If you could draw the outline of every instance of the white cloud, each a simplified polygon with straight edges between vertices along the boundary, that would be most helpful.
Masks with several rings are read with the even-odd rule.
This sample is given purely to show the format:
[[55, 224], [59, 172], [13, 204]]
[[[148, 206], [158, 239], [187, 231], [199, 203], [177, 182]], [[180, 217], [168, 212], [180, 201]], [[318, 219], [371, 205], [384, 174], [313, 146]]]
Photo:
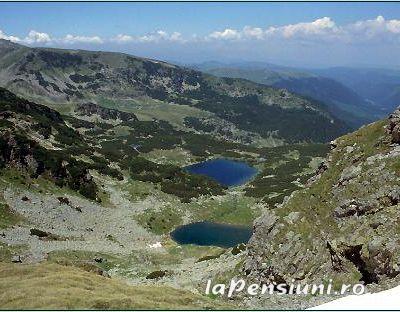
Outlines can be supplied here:
[[36, 30], [31, 30], [26, 37], [22, 39], [16, 36], [7, 35], [2, 31], [0, 29], [0, 39], [4, 39], [9, 40], [13, 42], [20, 43], [32, 44], [37, 43], [47, 43], [52, 41], [52, 40], [49, 34], [35, 31]]
[[111, 41], [113, 41], [121, 43], [125, 43], [129, 42], [134, 41], [134, 38], [132, 36], [123, 34], [118, 34], [117, 36], [111, 39]]
[[8, 40], [14, 42], [20, 42], [21, 40], [21, 39], [15, 36], [9, 36], [5, 34], [1, 29], [0, 31], [0, 39], [3, 39]]
[[268, 40], [273, 38], [289, 40], [296, 40], [318, 42], [324, 42], [328, 41], [337, 42], [354, 43], [372, 40], [391, 40], [396, 39], [400, 40], [400, 20], [385, 20], [383, 16], [379, 16], [371, 20], [365, 20], [354, 23], [341, 26], [337, 25], [330, 17], [323, 17], [310, 22], [304, 22], [279, 26], [271, 26], [264, 29], [257, 27], [246, 26], [242, 30], [238, 30], [231, 28], [227, 28], [222, 31], [216, 31], [212, 32], [203, 39], [208, 40], [248, 40]]
[[177, 32], [172, 32], [174, 33], [170, 34], [168, 32], [161, 30], [156, 31], [156, 32], [141, 36], [136, 39], [136, 41], [141, 42], [157, 42], [164, 41], [181, 42], [185, 41], [182, 37], [181, 33]]
[[31, 30], [26, 37], [19, 37], [7, 34], [0, 30], [0, 38], [22, 43], [31, 44], [46, 44], [53, 43], [61, 45], [85, 43], [90, 44], [100, 44], [113, 42], [122, 44], [137, 43], [149, 43], [172, 42], [180, 43], [191, 42], [205, 42], [253, 40], [261, 41], [276, 40], [296, 41], [317, 43], [320, 42], [330, 42], [352, 44], [367, 42], [400, 42], [400, 19], [387, 20], [382, 16], [377, 16], [375, 19], [363, 20], [345, 25], [337, 25], [334, 20], [330, 17], [325, 16], [312, 21], [276, 26], [265, 27], [265, 28], [250, 26], [246, 26], [241, 29], [236, 29], [232, 27], [228, 27], [222, 30], [213, 31], [208, 34], [201, 36], [193, 34], [185, 38], [180, 32], [174, 32], [170, 33], [164, 30], [158, 30], [151, 33], [140, 35], [119, 34], [110, 38], [103, 38], [99, 35], [91, 36], [83, 36], [69, 34], [64, 37], [58, 38], [53, 37], [48, 33]]
[[364, 41], [368, 40], [377, 39], [381, 41], [386, 39], [388, 40], [399, 39], [400, 29], [400, 20], [387, 20], [382, 16], [378, 16], [374, 19], [370, 20], [359, 21], [355, 23], [345, 26], [344, 29], [354, 38], [360, 41]]
[[165, 31], [159, 30], [155, 32], [147, 35], [140, 36], [138, 39], [138, 41], [145, 42], [157, 42], [163, 39], [164, 41], [168, 36], [168, 35]]
[[300, 23], [288, 25], [278, 28], [277, 30], [282, 32], [283, 36], [286, 38], [290, 38], [298, 36], [304, 37], [305, 36], [324, 35], [328, 35], [334, 33], [338, 33], [339, 29], [331, 18], [327, 17], [323, 17], [312, 22], [306, 23]]
[[100, 44], [104, 42], [99, 36], [76, 36], [69, 34], [60, 40], [63, 43], [69, 44], [82, 43], [91, 43]]
[[245, 26], [242, 32], [244, 37], [247, 38], [254, 38], [260, 40], [264, 38], [265, 36], [265, 31], [264, 31], [260, 28], [257, 27]]
[[170, 36], [169, 40], [174, 41], [183, 41], [183, 39], [181, 33], [177, 32], [173, 32]]
[[399, 34], [400, 32], [400, 20], [391, 20], [387, 22], [387, 29], [391, 32], [397, 34]]
[[38, 43], [47, 43], [52, 41], [52, 40], [49, 34], [35, 31], [36, 30], [31, 30], [28, 35], [28, 36], [23, 39], [22, 41], [29, 44]]
[[340, 31], [339, 27], [335, 23], [335, 22], [328, 17], [323, 17], [312, 22], [292, 24], [276, 27], [272, 26], [266, 29], [264, 29], [257, 27], [246, 26], [240, 31], [234, 29], [228, 28], [222, 31], [217, 31], [213, 32], [206, 37], [206, 39], [227, 40], [246, 40], [251, 39], [262, 40], [274, 36], [288, 39], [297, 38], [305, 39], [320, 36], [328, 36], [337, 35]]
[[232, 40], [236, 40], [241, 38], [241, 34], [238, 30], [228, 28], [222, 31], [216, 31], [211, 33], [208, 37], [209, 39], [213, 39]]

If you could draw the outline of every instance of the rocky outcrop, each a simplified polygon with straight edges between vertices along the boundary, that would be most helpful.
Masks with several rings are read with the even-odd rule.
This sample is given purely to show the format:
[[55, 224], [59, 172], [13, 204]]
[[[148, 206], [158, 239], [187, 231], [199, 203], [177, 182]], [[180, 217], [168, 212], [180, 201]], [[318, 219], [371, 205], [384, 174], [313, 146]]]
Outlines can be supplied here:
[[131, 113], [123, 112], [118, 110], [106, 108], [103, 107], [93, 103], [85, 103], [83, 104], [78, 104], [76, 111], [78, 114], [83, 115], [89, 116], [96, 115], [100, 116], [102, 119], [107, 120], [111, 120], [132, 121], [136, 121], [138, 120], [135, 114]]
[[400, 217], [400, 150], [398, 145], [399, 109], [387, 119], [367, 126], [355, 132], [335, 140], [334, 145], [325, 162], [319, 167], [315, 177], [311, 179], [305, 189], [294, 192], [283, 204], [272, 210], [268, 210], [254, 224], [254, 232], [247, 247], [247, 257], [243, 267], [243, 273], [251, 282], [270, 283], [275, 281], [306, 283], [324, 283], [328, 277], [338, 284], [347, 283], [381, 284], [396, 277], [400, 272], [400, 261], [398, 221]]
[[391, 135], [391, 139], [392, 143], [400, 144], [400, 106], [394, 113], [389, 116], [389, 124], [387, 130], [390, 135]]

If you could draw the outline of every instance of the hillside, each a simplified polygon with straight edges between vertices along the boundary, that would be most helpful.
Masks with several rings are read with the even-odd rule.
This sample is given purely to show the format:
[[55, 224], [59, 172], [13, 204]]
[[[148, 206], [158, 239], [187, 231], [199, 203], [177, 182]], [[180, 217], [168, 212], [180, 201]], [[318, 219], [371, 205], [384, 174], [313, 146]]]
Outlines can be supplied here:
[[400, 81], [400, 71], [395, 69], [363, 68], [334, 67], [332, 68], [313, 70], [316, 74], [334, 79], [348, 86], [370, 103], [370, 104], [383, 113], [388, 114], [394, 110], [398, 105]]
[[27, 47], [1, 40], [0, 45], [0, 82], [2, 86], [26, 98], [44, 103], [66, 114], [73, 114], [77, 104], [94, 103], [101, 106], [135, 113], [142, 120], [161, 119], [169, 122], [175, 127], [207, 132], [243, 142], [264, 140], [270, 145], [308, 141], [326, 142], [349, 130], [340, 120], [331, 116], [323, 104], [300, 97], [286, 91], [239, 79], [218, 78], [210, 75], [161, 62], [118, 53], [64, 50]]
[[[321, 165], [316, 176], [309, 180], [308, 187], [293, 193], [276, 209], [269, 209], [255, 222], [254, 233], [248, 246], [248, 253], [244, 268], [249, 279], [267, 282], [277, 281], [287, 283], [294, 279], [299, 283], [325, 283], [328, 276], [332, 280], [335, 288], [343, 283], [350, 284], [362, 283], [375, 289], [398, 283], [399, 265], [399, 252], [397, 246], [400, 238], [398, 228], [400, 193], [400, 111], [399, 109], [388, 118], [364, 127], [355, 132], [339, 138], [331, 143], [332, 149], [325, 163]], [[326, 301], [333, 299], [325, 297]]]
[[200, 309], [219, 309], [234, 308], [227, 304], [223, 304], [205, 297], [169, 287], [129, 286], [118, 280], [113, 280], [99, 275], [65, 265], [47, 264], [20, 266], [15, 264], [11, 265], [5, 265], [0, 262], [0, 306], [4, 309], [120, 309]]
[[355, 129], [362, 125], [376, 120], [382, 118], [382, 113], [378, 110], [345, 84], [330, 78], [327, 78], [307, 70], [285, 67], [276, 66], [269, 64], [257, 63], [224, 65], [219, 63], [211, 64], [207, 64], [201, 65], [197, 65], [197, 68], [213, 75], [221, 77], [242, 78], [266, 85], [278, 88], [283, 88], [295, 93], [315, 99], [326, 104], [329, 111], [336, 117], [344, 121]]

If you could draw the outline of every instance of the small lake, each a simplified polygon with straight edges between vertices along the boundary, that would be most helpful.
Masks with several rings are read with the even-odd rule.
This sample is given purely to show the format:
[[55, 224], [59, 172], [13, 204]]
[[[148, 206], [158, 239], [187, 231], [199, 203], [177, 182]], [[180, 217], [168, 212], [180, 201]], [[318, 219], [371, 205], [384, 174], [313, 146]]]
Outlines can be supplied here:
[[195, 164], [185, 167], [188, 172], [195, 174], [200, 174], [205, 175], [215, 180], [224, 186], [230, 187], [231, 186], [237, 186], [243, 184], [252, 178], [257, 173], [257, 169], [243, 162], [229, 160], [227, 159], [215, 159], [206, 161]]
[[252, 228], [249, 226], [243, 226], [224, 224], [202, 221], [181, 226], [170, 233], [173, 240], [180, 244], [193, 244], [203, 246], [217, 246], [226, 248], [235, 246], [241, 243], [247, 243], [252, 234]]

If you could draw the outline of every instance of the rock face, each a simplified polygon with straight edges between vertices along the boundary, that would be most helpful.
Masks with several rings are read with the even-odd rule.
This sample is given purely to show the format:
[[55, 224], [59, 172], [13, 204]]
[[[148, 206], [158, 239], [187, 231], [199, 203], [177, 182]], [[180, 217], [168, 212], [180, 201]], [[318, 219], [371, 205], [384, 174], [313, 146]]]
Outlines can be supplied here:
[[79, 114], [84, 115], [90, 116], [93, 115], [97, 115], [101, 117], [102, 119], [107, 120], [114, 119], [112, 120], [131, 121], [138, 121], [137, 117], [133, 114], [120, 111], [113, 109], [105, 108], [93, 103], [85, 103], [83, 104], [78, 104], [76, 110]]
[[305, 189], [295, 192], [278, 208], [266, 211], [254, 224], [254, 233], [248, 245], [247, 256], [243, 269], [244, 274], [253, 282], [268, 283], [275, 282], [290, 283], [294, 280], [298, 283], [322, 283], [328, 279], [333, 279], [333, 285], [362, 283], [367, 284], [376, 283], [380, 284], [397, 276], [400, 272], [400, 234], [398, 222], [400, 218], [400, 152], [399, 139], [400, 111], [396, 110], [387, 120], [377, 122], [336, 140], [326, 161], [318, 170], [317, 178], [311, 179]]
[[400, 144], [400, 106], [394, 113], [389, 116], [389, 122], [388, 129], [388, 133], [391, 134], [392, 139], [392, 143]]

